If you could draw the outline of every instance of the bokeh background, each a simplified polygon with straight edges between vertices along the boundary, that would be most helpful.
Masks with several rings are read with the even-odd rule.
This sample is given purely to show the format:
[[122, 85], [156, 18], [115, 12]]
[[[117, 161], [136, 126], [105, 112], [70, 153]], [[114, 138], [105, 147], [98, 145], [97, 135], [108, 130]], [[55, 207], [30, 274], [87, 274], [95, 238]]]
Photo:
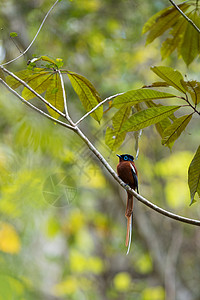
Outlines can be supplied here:
[[[155, 212], [136, 201], [134, 209], [134, 221], [133, 242], [130, 254], [126, 257], [125, 239], [126, 229], [125, 208], [126, 194], [99, 163], [79, 138], [73, 133], [45, 119], [21, 103], [1, 86], [0, 104], [0, 300], [58, 300], [62, 299], [83, 300], [119, 299], [130, 300], [200, 300], [200, 228], [171, 220]], [[191, 79], [199, 80], [200, 63], [197, 59], [187, 68], [182, 60], [175, 54], [161, 62], [160, 49], [162, 38], [145, 47], [145, 37], [141, 35], [143, 25], [153, 14], [169, 5], [169, 1], [159, 0], [63, 0], [56, 6], [46, 22], [35, 43], [24, 57], [9, 65], [9, 70], [16, 71], [26, 68], [26, 62], [34, 56], [46, 55], [53, 58], [62, 58], [66, 69], [82, 74], [92, 82], [103, 99], [108, 96], [152, 83], [157, 77], [150, 70], [151, 65], [164, 65], [176, 68]], [[189, 207], [190, 199], [187, 181], [187, 171], [190, 163], [199, 144], [200, 129], [198, 120], [195, 116], [193, 120], [171, 150], [161, 145], [160, 137], [153, 126], [144, 130], [139, 143], [140, 154], [136, 164], [139, 171], [139, 185], [140, 193], [154, 203], [166, 209], [185, 216], [200, 219], [200, 203], [196, 203]], [[46, 13], [54, 2], [49, 0], [0, 0], [0, 61], [5, 62], [15, 57], [28, 46], [38, 29]], [[110, 110], [99, 125], [89, 116], [81, 125], [83, 131], [115, 169], [118, 162], [115, 152], [111, 153], [104, 140], [106, 127], [110, 124], [114, 111]], [[77, 120], [85, 112], [66, 78], [66, 88], [69, 106], [73, 120]], [[135, 155], [135, 143], [134, 134], [130, 133], [117, 153], [129, 153]], [[10, 32], [17, 32], [17, 38], [10, 38]]]

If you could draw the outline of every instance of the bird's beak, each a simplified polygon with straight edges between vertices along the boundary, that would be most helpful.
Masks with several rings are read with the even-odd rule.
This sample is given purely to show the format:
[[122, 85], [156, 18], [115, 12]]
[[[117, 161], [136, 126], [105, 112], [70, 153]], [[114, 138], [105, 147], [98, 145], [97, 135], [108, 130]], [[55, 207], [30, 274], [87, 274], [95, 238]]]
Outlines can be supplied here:
[[117, 155], [119, 154], [115, 155], [118, 156], [120, 159], [121, 157], [121, 155]]

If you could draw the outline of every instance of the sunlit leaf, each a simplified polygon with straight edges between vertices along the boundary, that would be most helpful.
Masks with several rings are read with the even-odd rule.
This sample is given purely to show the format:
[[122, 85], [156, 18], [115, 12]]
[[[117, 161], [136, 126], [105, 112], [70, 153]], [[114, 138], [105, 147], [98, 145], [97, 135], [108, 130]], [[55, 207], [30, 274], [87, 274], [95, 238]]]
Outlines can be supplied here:
[[[44, 69], [38, 68], [33, 69], [35, 70], [30, 70], [28, 69], [13, 73], [19, 78], [27, 83], [28, 83], [29, 79], [30, 78], [34, 79], [36, 77], [47, 74], [49, 73]], [[7, 76], [6, 79], [7, 84], [13, 88], [14, 89], [18, 88], [21, 84], [22, 85], [19, 81], [11, 76]]]
[[124, 140], [126, 136], [126, 132], [121, 133], [121, 132], [115, 130], [109, 127], [106, 130], [105, 138], [105, 142], [108, 147], [113, 151], [120, 147]]
[[[162, 10], [150, 18], [146, 23], [143, 28], [143, 33], [148, 32], [146, 43], [147, 44], [151, 43], [154, 39], [160, 36], [165, 32], [169, 30], [170, 37], [166, 38], [162, 45], [161, 52], [162, 58], [166, 58], [168, 56], [176, 49], [178, 50], [178, 55], [182, 55], [185, 62], [188, 65], [193, 61], [195, 57], [199, 55], [199, 51], [200, 37], [199, 33], [185, 17], [184, 19], [182, 15], [173, 5], [167, 8]], [[200, 19], [198, 9], [196, 8], [197, 4], [191, 1], [186, 1], [178, 5], [182, 12], [200, 29]]]
[[191, 163], [189, 167], [188, 174], [188, 183], [190, 191], [191, 199], [191, 204], [193, 204], [195, 202], [194, 197], [197, 192], [200, 198], [200, 146], [199, 146], [196, 153], [195, 154], [194, 158], [193, 158]]
[[192, 81], [182, 81], [182, 85], [184, 86], [186, 90], [191, 96], [192, 100], [196, 106], [200, 101], [200, 82], [194, 80]]
[[123, 133], [121, 133], [121, 129], [124, 123], [128, 118], [130, 114], [131, 108], [130, 106], [125, 105], [120, 109], [119, 109], [112, 119], [113, 129], [112, 129], [108, 127], [106, 131], [105, 139], [105, 143], [108, 145], [111, 150], [112, 151], [117, 149], [123, 142], [125, 138], [126, 134], [125, 132]]
[[122, 127], [122, 128], [121, 132], [128, 131], [134, 131], [147, 127], [151, 125], [159, 122], [165, 118], [173, 113], [181, 107], [179, 106], [163, 106], [159, 107], [155, 107], [144, 110], [137, 113], [136, 113], [127, 120]]
[[[147, 36], [146, 44], [147, 44], [151, 43], [154, 39], [161, 35], [167, 30], [177, 23], [177, 21], [180, 17], [180, 14], [174, 6], [170, 6], [170, 7], [164, 9], [159, 12], [150, 18], [145, 24], [143, 28], [143, 34], [149, 31], [148, 35]], [[179, 8], [184, 12], [191, 6], [187, 3], [183, 3], [179, 5]]]
[[174, 69], [170, 67], [161, 66], [157, 67], [155, 66], [150, 69], [161, 78], [168, 84], [173, 87], [182, 92], [185, 93], [185, 89], [182, 85], [181, 82], [183, 81], [183, 77], [179, 71], [175, 70]]
[[[61, 84], [60, 77], [58, 73], [55, 73], [49, 82], [49, 84], [46, 91], [45, 98], [45, 99], [57, 109], [61, 112], [63, 112], [64, 108], [64, 104], [63, 93]], [[52, 109], [48, 105], [47, 108], [51, 116], [57, 119], [59, 116], [59, 114]]]
[[176, 119], [173, 124], [172, 124], [164, 130], [163, 135], [162, 144], [168, 146], [174, 142], [174, 141], [178, 139], [178, 138], [186, 127], [190, 121], [192, 117], [192, 114], [188, 115], [186, 115]]
[[[31, 76], [29, 76], [27, 83], [33, 90], [39, 94], [41, 94], [46, 91], [51, 81], [51, 79], [53, 76], [53, 74], [46, 74], [46, 71], [45, 74], [39, 74]], [[22, 92], [22, 96], [25, 100], [29, 100], [37, 96], [33, 93], [27, 88], [25, 86]]]
[[[101, 99], [98, 93], [90, 81], [89, 81], [84, 77], [80, 75], [73, 72], [68, 72], [68, 76], [74, 89], [87, 112], [93, 109], [100, 101], [101, 103]], [[95, 110], [91, 115], [96, 121], [100, 122], [101, 119], [103, 115], [103, 106], [101, 106]]]
[[[200, 35], [194, 27], [188, 22], [187, 25], [184, 36], [183, 42], [181, 48], [181, 54], [186, 64], [189, 65], [199, 53]], [[200, 25], [200, 19], [199, 15], [196, 11], [191, 12], [188, 16], [197, 26]]]
[[162, 43], [161, 52], [162, 59], [166, 58], [167, 57], [178, 47], [179, 50], [180, 46], [177, 45], [181, 45], [184, 37], [184, 33], [187, 26], [187, 23], [183, 17], [182, 20], [181, 20], [175, 24], [173, 28], [170, 32], [170, 35], [171, 33], [172, 37], [168, 38]]
[[[171, 125], [171, 123], [170, 119], [173, 115], [174, 114], [170, 115], [170, 116], [163, 119], [159, 122], [155, 124], [156, 129], [160, 136], [163, 137], [163, 133], [166, 128]], [[152, 101], [147, 101], [149, 102], [145, 102], [147, 106], [147, 107], [151, 108], [152, 107], [159, 107], [163, 106], [161, 104], [157, 104]]]
[[38, 57], [32, 58], [34, 59], [29, 60], [28, 64], [37, 62], [41, 60], [44, 61], [48, 62], [48, 63], [56, 65], [56, 62], [52, 59], [46, 56], [39, 56], [41, 57], [36, 58]]
[[163, 99], [176, 97], [175, 95], [163, 92], [152, 90], [147, 88], [145, 89], [142, 88], [137, 90], [132, 90], [125, 93], [116, 97], [113, 102], [113, 106], [118, 108], [125, 104], [131, 105], [129, 106], [135, 105], [141, 102], [150, 100]]

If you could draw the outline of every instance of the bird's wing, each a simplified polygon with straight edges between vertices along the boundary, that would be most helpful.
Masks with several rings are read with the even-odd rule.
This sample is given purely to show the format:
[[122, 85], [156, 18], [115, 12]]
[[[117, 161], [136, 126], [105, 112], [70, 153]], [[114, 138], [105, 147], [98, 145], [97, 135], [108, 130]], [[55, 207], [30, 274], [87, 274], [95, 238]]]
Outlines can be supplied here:
[[138, 179], [135, 168], [134, 167], [130, 162], [131, 168], [131, 170], [134, 180], [137, 193], [139, 193], [138, 186]]

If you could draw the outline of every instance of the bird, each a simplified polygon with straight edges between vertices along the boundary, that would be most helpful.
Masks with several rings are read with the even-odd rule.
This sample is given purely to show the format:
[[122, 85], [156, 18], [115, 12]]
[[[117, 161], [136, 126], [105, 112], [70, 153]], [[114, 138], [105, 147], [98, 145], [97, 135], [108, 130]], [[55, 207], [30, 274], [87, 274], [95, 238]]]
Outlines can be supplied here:
[[[128, 154], [120, 154], [122, 155], [116, 154], [119, 158], [119, 162], [117, 166], [117, 173], [119, 177], [121, 180], [139, 193], [138, 186], [138, 173], [134, 162], [134, 158], [132, 155]], [[125, 242], [127, 248], [128, 246], [127, 254], [129, 253], [131, 242], [132, 228], [133, 208], [133, 195], [131, 195], [127, 190], [127, 203], [126, 207], [125, 216], [127, 219], [127, 224], [126, 243]]]

